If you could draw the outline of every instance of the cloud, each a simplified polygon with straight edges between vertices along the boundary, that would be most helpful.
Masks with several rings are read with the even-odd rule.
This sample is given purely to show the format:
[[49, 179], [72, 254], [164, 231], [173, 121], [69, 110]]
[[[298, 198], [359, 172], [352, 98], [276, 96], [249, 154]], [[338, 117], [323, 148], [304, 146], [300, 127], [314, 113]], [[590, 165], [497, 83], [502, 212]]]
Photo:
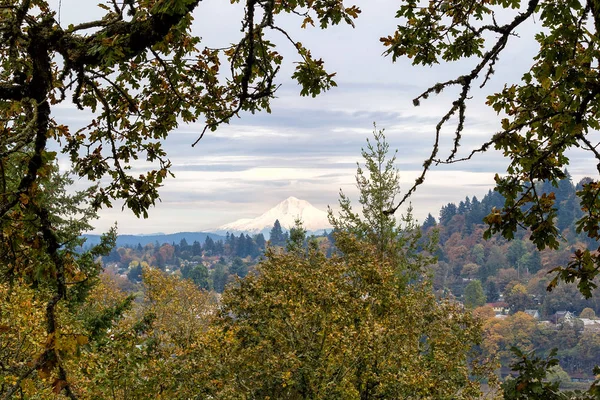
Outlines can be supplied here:
[[[475, 64], [475, 59], [429, 67], [414, 67], [405, 59], [393, 64], [390, 58], [382, 57], [383, 48], [378, 38], [393, 33], [398, 21], [394, 18], [399, 2], [392, 0], [356, 0], [363, 11], [354, 29], [340, 25], [324, 31], [317, 29], [300, 29], [300, 20], [294, 15], [277, 15], [276, 23], [289, 29], [291, 35], [309, 48], [314, 56], [323, 58], [328, 69], [336, 72], [338, 87], [316, 98], [300, 98], [300, 88], [289, 79], [298, 59], [293, 46], [279, 34], [270, 34], [285, 60], [278, 83], [282, 85], [272, 103], [272, 113], [243, 114], [215, 132], [208, 132], [195, 148], [190, 147], [202, 130], [203, 124], [182, 125], [163, 142], [173, 164], [174, 179], [167, 179], [161, 191], [161, 202], [151, 210], [149, 220], [136, 220], [129, 211], [121, 212], [119, 206], [102, 212], [95, 231], [104, 231], [117, 219], [122, 233], [170, 232], [209, 229], [243, 217], [254, 217], [291, 195], [305, 199], [322, 209], [336, 204], [340, 188], [355, 199], [357, 195], [354, 176], [361, 149], [372, 131], [374, 122], [385, 131], [391, 149], [398, 149], [397, 165], [400, 170], [403, 190], [408, 190], [421, 171], [423, 161], [430, 155], [435, 137], [435, 126], [458, 96], [458, 88], [452, 87], [414, 107], [412, 100], [435, 83], [454, 78], [471, 70]], [[480, 198], [493, 186], [493, 173], [505, 171], [507, 162], [498, 152], [490, 151], [476, 156], [469, 162], [434, 166], [412, 200], [415, 214], [422, 221], [428, 212], [436, 216], [442, 205], [476, 195]], [[531, 64], [536, 45], [531, 36], [539, 27], [533, 22], [520, 28], [523, 39], [512, 38], [487, 87], [481, 90], [474, 87], [467, 111], [468, 117], [457, 157], [466, 157], [498, 129], [499, 118], [485, 103], [487, 94], [501, 89], [505, 82], [516, 82]], [[203, 0], [195, 13], [194, 32], [203, 37], [202, 46], [222, 47], [239, 40], [243, 5], [220, 0]], [[97, 0], [62, 0], [61, 21], [63, 26], [99, 17], [103, 13], [95, 7]], [[91, 118], [91, 114], [79, 111], [65, 103], [53, 108], [53, 116], [61, 123], [81, 128]], [[439, 157], [446, 158], [452, 152], [456, 119], [451, 119], [441, 133]], [[578, 177], [595, 168], [583, 154], [575, 153], [572, 166]], [[153, 166], [143, 162], [132, 164], [132, 170], [137, 173]], [[59, 0], [51, 0], [51, 5], [57, 10]], [[497, 14], [499, 20], [508, 18], [508, 14]]]

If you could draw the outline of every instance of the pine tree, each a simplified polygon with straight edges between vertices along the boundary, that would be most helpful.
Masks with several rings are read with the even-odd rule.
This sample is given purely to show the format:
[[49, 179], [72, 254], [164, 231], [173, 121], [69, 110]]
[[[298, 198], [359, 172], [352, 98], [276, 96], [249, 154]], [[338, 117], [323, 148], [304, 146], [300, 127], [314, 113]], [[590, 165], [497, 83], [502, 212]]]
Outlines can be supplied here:
[[248, 273], [248, 269], [247, 265], [243, 262], [241, 258], [237, 257], [233, 260], [231, 267], [230, 265], [229, 271], [232, 275], [236, 275], [241, 278], [244, 278]]
[[265, 249], [266, 241], [263, 234], [261, 233], [260, 233], [254, 237], [254, 242], [255, 242], [258, 249], [260, 251]]
[[499, 292], [496, 283], [491, 280], [486, 283], [485, 293], [486, 297], [486, 301], [491, 302], [496, 302], [499, 298], [500, 293]]
[[223, 293], [228, 279], [228, 274], [222, 261], [219, 261], [215, 266], [214, 270], [212, 272], [212, 282], [213, 290], [219, 293]]
[[467, 308], [472, 309], [484, 305], [486, 301], [486, 297], [484, 293], [483, 288], [479, 280], [473, 280], [466, 286], [464, 294], [464, 303]]
[[280, 224], [279, 220], [277, 219], [274, 223], [273, 227], [270, 232], [269, 239], [269, 244], [272, 246], [285, 246], [287, 240]]
[[442, 207], [440, 211], [439, 224], [444, 225], [448, 224], [457, 213], [457, 206], [453, 203], [448, 203], [447, 205]]
[[[430, 243], [423, 239], [420, 227], [415, 222], [412, 218], [412, 208], [408, 208], [406, 216], [401, 217], [401, 224], [387, 211], [393, 208], [396, 196], [400, 191], [400, 176], [395, 164], [397, 150], [388, 159], [389, 145], [385, 139], [384, 130], [378, 130], [374, 126], [373, 141], [367, 139], [367, 146], [361, 150], [364, 166], [357, 164], [356, 184], [359, 190], [360, 213], [353, 211], [351, 200], [340, 190], [339, 206], [340, 210], [338, 217], [334, 216], [333, 211], [329, 207], [329, 220], [335, 231], [347, 233], [359, 239], [372, 244], [378, 249], [378, 255], [395, 265], [399, 274], [405, 282], [418, 276], [422, 269], [433, 261], [422, 250], [431, 250]], [[340, 238], [336, 236], [336, 246], [343, 252], [348, 252]]]
[[428, 229], [437, 225], [437, 223], [434, 217], [429, 213], [424, 222], [422, 226], [422, 228], [425, 232]]
[[215, 249], [215, 244], [213, 240], [210, 236], [207, 235], [205, 239], [204, 245], [203, 247], [205, 252], [207, 252], [207, 254], [212, 255]]
[[191, 249], [193, 257], [194, 256], [201, 256], [202, 254], [202, 248], [199, 242], [198, 241], [194, 241], [192, 245], [192, 249]]

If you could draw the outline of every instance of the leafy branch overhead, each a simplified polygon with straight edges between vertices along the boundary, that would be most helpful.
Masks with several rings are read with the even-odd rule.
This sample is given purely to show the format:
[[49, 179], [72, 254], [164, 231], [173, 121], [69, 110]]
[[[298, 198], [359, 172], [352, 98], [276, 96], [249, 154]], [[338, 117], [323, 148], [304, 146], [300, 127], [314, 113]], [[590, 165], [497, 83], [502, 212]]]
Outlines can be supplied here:
[[[600, 172], [600, 156], [593, 136], [600, 127], [600, 110], [597, 105], [600, 88], [598, 34], [600, 30], [600, 2], [593, 0], [579, 1], [521, 0], [445, 0], [429, 2], [428, 7], [417, 1], [404, 1], [395, 16], [401, 21], [395, 33], [381, 39], [392, 59], [408, 56], [414, 65], [429, 65], [466, 59], [473, 61], [474, 67], [461, 76], [433, 85], [413, 100], [415, 106], [451, 87], [459, 87], [460, 93], [436, 126], [434, 143], [430, 156], [424, 161], [422, 173], [396, 206], [387, 211], [392, 214], [422, 184], [431, 166], [468, 160], [492, 147], [501, 151], [510, 161], [506, 174], [496, 176], [496, 189], [506, 198], [504, 207], [491, 213], [486, 219], [489, 226], [487, 235], [498, 232], [511, 239], [519, 227], [530, 229], [532, 241], [541, 249], [558, 247], [560, 235], [555, 225], [556, 209], [553, 194], [540, 192], [541, 183], [547, 179], [556, 186], [558, 181], [565, 177], [564, 170], [569, 161], [568, 151], [575, 148], [585, 150], [595, 159]], [[540, 28], [534, 37], [539, 47], [529, 70], [523, 75], [519, 84], [506, 85], [502, 91], [488, 95], [487, 102], [502, 118], [500, 129], [486, 141], [463, 157], [459, 157], [459, 147], [462, 142], [470, 95], [476, 84], [481, 90], [494, 76], [496, 64], [502, 61], [502, 52], [518, 37], [520, 26], [533, 19]], [[574, 256], [573, 262], [566, 267], [557, 270], [562, 278], [572, 282], [577, 277], [580, 290], [587, 296], [595, 285], [592, 281], [600, 269], [600, 258], [593, 248]], [[585, 232], [592, 240], [600, 239], [597, 227], [600, 222], [599, 186], [597, 180], [590, 180], [578, 194], [581, 208], [586, 214], [578, 223], [578, 231]], [[441, 128], [455, 120], [453, 147], [445, 157], [440, 155]]]
[[[351, 24], [360, 11], [354, 6], [346, 8], [342, 2], [316, 1], [283, 2], [247, 0], [240, 42], [225, 49], [201, 48], [201, 39], [191, 33], [192, 12], [202, 4], [198, 1], [182, 0], [111, 2], [100, 5], [106, 12], [103, 18], [63, 28], [45, 1], [26, 0], [19, 2], [4, 0], [0, 30], [3, 40], [0, 98], [9, 102], [2, 107], [3, 119], [16, 125], [11, 129], [22, 131], [25, 142], [32, 145], [32, 156], [39, 158], [46, 147], [47, 131], [63, 146], [78, 174], [92, 181], [109, 178], [109, 183], [99, 188], [94, 195], [94, 207], [111, 206], [111, 199], [123, 199], [136, 214], [145, 216], [147, 208], [158, 199], [157, 189], [169, 174], [170, 164], [160, 142], [179, 124], [205, 120], [205, 128], [200, 136], [208, 129], [214, 130], [242, 111], [270, 110], [269, 103], [277, 88], [275, 81], [282, 57], [264, 34], [268, 29], [282, 34], [294, 43], [301, 58], [293, 77], [302, 85], [302, 95], [315, 95], [335, 85], [332, 74], [325, 72], [322, 61], [313, 58], [309, 50], [294, 41], [276, 22], [276, 15], [283, 13], [294, 13], [318, 22], [322, 28], [343, 22]], [[67, 95], [78, 108], [91, 110], [97, 116], [83, 128], [73, 132], [68, 127], [56, 124], [50, 116], [50, 106], [67, 101]], [[26, 193], [37, 175], [37, 160], [30, 170], [23, 171], [20, 191], [1, 209], [5, 213], [22, 193]], [[159, 168], [137, 176], [131, 173], [127, 164], [136, 159], [145, 159]], [[221, 78], [223, 55], [230, 63], [228, 79]], [[4, 137], [9, 153], [17, 148], [12, 143], [14, 138]], [[38, 7], [42, 13], [33, 12]]]

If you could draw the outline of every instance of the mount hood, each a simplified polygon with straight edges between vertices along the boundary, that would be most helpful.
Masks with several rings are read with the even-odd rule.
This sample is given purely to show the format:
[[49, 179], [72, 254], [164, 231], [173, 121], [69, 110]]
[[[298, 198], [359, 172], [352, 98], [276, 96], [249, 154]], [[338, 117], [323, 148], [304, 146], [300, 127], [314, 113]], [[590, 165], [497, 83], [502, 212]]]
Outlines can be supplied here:
[[275, 221], [279, 220], [282, 228], [288, 230], [294, 226], [296, 219], [300, 219], [305, 230], [312, 232], [319, 231], [332, 228], [327, 219], [327, 213], [316, 208], [307, 201], [290, 197], [256, 218], [244, 218], [221, 226], [216, 229], [216, 232], [241, 232], [257, 234], [262, 232], [268, 234], [273, 226]]

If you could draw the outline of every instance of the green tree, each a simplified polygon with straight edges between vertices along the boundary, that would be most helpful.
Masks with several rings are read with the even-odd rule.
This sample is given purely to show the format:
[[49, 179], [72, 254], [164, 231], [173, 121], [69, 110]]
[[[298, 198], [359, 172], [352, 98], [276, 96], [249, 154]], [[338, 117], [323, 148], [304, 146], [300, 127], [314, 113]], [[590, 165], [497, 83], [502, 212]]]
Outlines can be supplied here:
[[229, 274], [228, 273], [225, 266], [223, 262], [218, 262], [215, 266], [211, 274], [212, 282], [212, 286], [213, 290], [219, 293], [223, 292], [227, 283]]
[[510, 244], [506, 255], [509, 265], [514, 268], [520, 268], [519, 262], [526, 253], [526, 249], [525, 244], [522, 240], [514, 239]]
[[423, 221], [422, 229], [426, 231], [428, 229], [437, 225], [437, 223], [434, 217], [429, 213], [426, 218], [424, 222]]
[[287, 240], [285, 235], [280, 224], [279, 220], [277, 219], [274, 223], [269, 235], [269, 244], [273, 246], [285, 246]]
[[261, 251], [265, 249], [266, 242], [263, 234], [261, 233], [260, 233], [254, 237], [254, 240], [256, 244], [257, 248], [257, 249]]
[[503, 249], [499, 246], [492, 246], [488, 255], [485, 262], [480, 270], [480, 274], [483, 280], [491, 276], [495, 276], [498, 272], [500, 270], [508, 267], [505, 253], [501, 250]]
[[499, 298], [500, 293], [499, 292], [497, 286], [495, 282], [490, 280], [486, 284], [485, 291], [486, 301], [492, 302], [496, 302]]
[[464, 303], [467, 308], [472, 309], [485, 305], [486, 301], [486, 297], [484, 293], [483, 288], [479, 280], [473, 280], [465, 287], [464, 296]]
[[209, 276], [207, 268], [203, 264], [199, 264], [194, 266], [191, 270], [186, 278], [187, 278], [193, 281], [195, 285], [202, 289], [208, 290], [209, 286], [208, 278]]
[[[410, 206], [407, 214], [400, 219], [403, 224], [399, 224], [395, 217], [385, 212], [393, 205], [396, 195], [400, 192], [400, 175], [395, 165], [397, 151], [388, 159], [389, 145], [385, 139], [384, 130], [377, 130], [374, 125], [373, 136], [373, 141], [367, 139], [367, 146], [361, 150], [364, 166], [357, 163], [356, 183], [359, 193], [360, 212], [355, 212], [352, 207], [351, 200], [340, 189], [339, 208], [339, 215], [335, 216], [331, 208], [329, 208], [329, 221], [335, 230], [349, 232], [360, 240], [370, 243], [376, 247], [380, 256], [397, 266], [399, 276], [402, 275], [406, 281], [418, 277], [424, 267], [432, 263], [433, 258], [427, 256], [424, 250], [432, 250], [436, 238], [432, 235], [433, 242], [428, 241], [429, 237], [423, 237], [421, 229], [412, 218]], [[343, 250], [343, 244], [336, 241], [336, 246]]]
[[[468, 159], [493, 147], [505, 154], [510, 163], [505, 174], [496, 175], [496, 189], [504, 198], [504, 206], [494, 210], [484, 219], [489, 226], [485, 236], [498, 232], [508, 238], [513, 238], [519, 226], [530, 228], [530, 239], [539, 249], [558, 248], [560, 234], [556, 223], [566, 226], [566, 221], [557, 221], [556, 190], [541, 190], [542, 183], [547, 182], [561, 190], [561, 181], [569, 180], [565, 168], [569, 163], [570, 149], [577, 148], [587, 151], [597, 164], [600, 156], [592, 136], [600, 126], [598, 107], [600, 84], [596, 61], [600, 56], [600, 2], [592, 0], [558, 2], [550, 0], [531, 0], [527, 2], [518, 1], [432, 2], [428, 8], [415, 1], [401, 2], [396, 17], [401, 21], [394, 33], [381, 39], [394, 61], [402, 57], [409, 57], [413, 65], [433, 66], [439, 63], [469, 59], [475, 66], [453, 78], [434, 84], [413, 100], [414, 106], [445, 90], [456, 86], [458, 95], [450, 104], [435, 130], [433, 148], [414, 184], [390, 211], [395, 211], [424, 180], [431, 167], [440, 163], [451, 163]], [[530, 31], [537, 41], [538, 49], [531, 66], [522, 76], [520, 82], [507, 84], [500, 92], [489, 94], [486, 103], [503, 116], [498, 129], [479, 147], [464, 155], [459, 155], [459, 147], [464, 138], [468, 105], [475, 87], [483, 88], [493, 79], [496, 66], [502, 62], [504, 52], [524, 24], [537, 20], [538, 31]], [[576, 250], [572, 262], [556, 270], [558, 279], [551, 282], [550, 287], [555, 287], [559, 279], [577, 283], [580, 290], [588, 298], [596, 285], [594, 281], [600, 270], [600, 256], [593, 245], [590, 249]], [[600, 237], [600, 203], [598, 199], [600, 183], [597, 178], [584, 184], [577, 194], [583, 215], [576, 223], [577, 230], [597, 241]], [[447, 155], [440, 154], [443, 129], [454, 122], [454, 145]], [[503, 22], [495, 17], [502, 14]]]
[[203, 249], [207, 254], [208, 255], [213, 255], [213, 254], [215, 250], [215, 245], [214, 241], [211, 237], [207, 235], [204, 242]]
[[236, 275], [241, 278], [244, 278], [248, 273], [248, 266], [244, 263], [242, 259], [238, 257], [236, 257], [232, 262], [231, 267], [230, 265], [229, 271], [231, 274]]
[[130, 268], [127, 274], [127, 278], [132, 282], [140, 282], [142, 278], [142, 267], [140, 263], [136, 264]]
[[268, 249], [264, 259], [257, 267], [257, 271], [223, 293], [221, 320], [229, 345], [224, 376], [219, 379], [226, 384], [223, 392], [241, 394], [253, 398], [305, 398], [316, 399], [335, 398], [354, 399], [377, 398], [449, 398], [476, 399], [481, 395], [478, 382], [470, 379], [469, 374], [478, 372], [470, 369], [468, 360], [471, 346], [480, 340], [480, 327], [469, 313], [465, 313], [456, 302], [436, 299], [428, 285], [416, 284], [404, 289], [399, 297], [396, 267], [387, 259], [382, 259], [377, 247], [367, 242], [358, 241], [354, 234], [340, 232], [337, 240], [348, 253], [326, 257], [313, 241], [305, 248], [303, 235], [295, 235], [286, 252]]
[[511, 313], [515, 313], [519, 311], [523, 311], [531, 307], [533, 303], [531, 298], [529, 295], [526, 287], [520, 283], [516, 282], [512, 282], [505, 288], [505, 293], [504, 300], [508, 303]]
[[472, 247], [471, 254], [476, 264], [481, 265], [484, 263], [485, 256], [485, 252], [484, 247], [482, 244], [479, 243]]
[[518, 264], [522, 271], [529, 272], [527, 273], [533, 274], [537, 273], [541, 269], [542, 265], [541, 257], [540, 253], [537, 249], [533, 249], [532, 251], [525, 254], [521, 258]]

